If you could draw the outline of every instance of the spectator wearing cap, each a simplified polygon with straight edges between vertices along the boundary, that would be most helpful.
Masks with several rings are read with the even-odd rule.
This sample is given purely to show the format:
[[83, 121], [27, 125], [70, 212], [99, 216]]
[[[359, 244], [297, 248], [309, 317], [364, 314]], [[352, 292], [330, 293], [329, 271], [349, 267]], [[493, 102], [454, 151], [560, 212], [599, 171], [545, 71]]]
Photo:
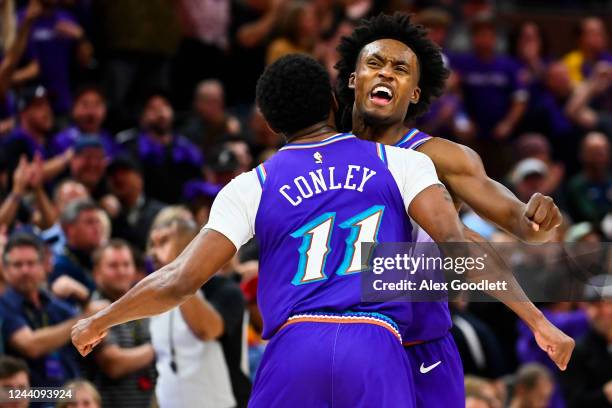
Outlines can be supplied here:
[[204, 171], [206, 180], [211, 183], [222, 186], [230, 182], [235, 177], [241, 173], [240, 169], [241, 165], [236, 155], [231, 148], [224, 144], [217, 146], [210, 151], [205, 169]]
[[[155, 373], [154, 369], [155, 355], [150, 339], [148, 318], [129, 322], [112, 327], [104, 340], [93, 356], [98, 369], [92, 370], [93, 380], [102, 397], [103, 407], [116, 408], [149, 408], [155, 384]], [[106, 300], [112, 302], [124, 295], [134, 284], [136, 277], [136, 270], [132, 250], [127, 242], [120, 240], [112, 240], [94, 253], [94, 276], [97, 288], [91, 298], [95, 300]]]
[[201, 149], [203, 153], [207, 152], [215, 145], [223, 141], [229, 136], [234, 136], [239, 134], [241, 130], [241, 125], [237, 118], [227, 113], [225, 105], [225, 98], [223, 86], [221, 82], [217, 80], [204, 80], [198, 84], [194, 97], [193, 106], [193, 112], [189, 117], [181, 130], [184, 135]]
[[477, 141], [475, 147], [483, 159], [488, 172], [494, 177], [500, 177], [507, 169], [510, 153], [500, 150], [499, 141], [509, 138], [514, 131], [526, 108], [529, 95], [526, 84], [521, 78], [519, 63], [508, 56], [497, 55], [495, 50], [497, 39], [495, 22], [490, 15], [481, 14], [472, 22], [471, 31], [473, 52], [451, 58], [451, 67], [457, 72], [467, 114], [477, 127]]
[[185, 184], [183, 192], [183, 199], [193, 216], [198, 225], [205, 225], [208, 220], [212, 204], [221, 187], [218, 185], [202, 181], [194, 180]]
[[548, 165], [543, 161], [536, 158], [527, 158], [518, 162], [512, 171], [510, 176], [510, 180], [514, 190], [520, 200], [524, 202], [527, 202], [533, 194], [540, 192], [541, 193], [549, 193], [544, 190], [546, 178], [548, 174]]
[[518, 160], [530, 158], [538, 159], [545, 163], [548, 169], [543, 189], [543, 191], [554, 192], [559, 189], [564, 179], [565, 173], [565, 163], [553, 161], [551, 145], [547, 138], [543, 135], [538, 133], [525, 133], [518, 138], [515, 144], [515, 148]]
[[[29, 370], [26, 362], [21, 359], [6, 355], [2, 355], [0, 358], [0, 387], [17, 390], [27, 390], [30, 386], [29, 376], [30, 376]], [[19, 400], [9, 406], [13, 408], [27, 408], [29, 405], [29, 401], [25, 400]]]
[[[76, 57], [77, 61], [84, 67], [89, 61], [87, 49], [91, 47], [85, 37], [84, 30], [70, 13], [60, 8], [57, 0], [50, 0], [41, 2], [43, 10], [41, 14], [32, 25], [28, 46], [32, 51], [35, 58], [40, 64], [40, 82], [54, 95], [53, 107], [56, 114], [63, 115], [69, 112], [72, 102], [71, 90], [73, 85], [71, 75], [74, 71], [71, 66]], [[22, 21], [24, 17], [24, 9], [18, 13], [18, 21]]]
[[[55, 257], [53, 271], [49, 279], [53, 286], [54, 293], [75, 303], [84, 303], [95, 289], [95, 285], [92, 274], [93, 261], [91, 256], [101, 246], [104, 236], [103, 225], [98, 213], [99, 208], [94, 202], [87, 200], [78, 200], [68, 204], [62, 213], [60, 219], [62, 229], [66, 237], [66, 244], [62, 252]], [[61, 290], [56, 287], [61, 284]]]
[[608, 137], [604, 133], [591, 132], [583, 139], [580, 151], [580, 157], [582, 164], [582, 171], [571, 179], [568, 184], [567, 191], [570, 214], [575, 221], [588, 221], [598, 226], [606, 214], [612, 212], [612, 174], [610, 170], [610, 146]]
[[585, 308], [590, 324], [590, 328], [586, 335], [578, 340], [574, 352], [567, 369], [562, 375], [563, 382], [568, 408], [600, 408], [612, 406], [612, 279], [610, 275], [600, 275], [591, 278], [585, 287], [584, 298], [587, 302]]
[[102, 141], [97, 136], [83, 136], [74, 144], [74, 153], [69, 162], [69, 176], [74, 180], [84, 185], [92, 199], [99, 200], [107, 194], [107, 187], [104, 178], [108, 161]]
[[93, 85], [82, 87], [77, 91], [71, 113], [73, 124], [69, 126], [54, 136], [51, 147], [55, 155], [64, 152], [75, 145], [75, 144], [81, 137], [92, 136], [99, 138], [104, 147], [107, 156], [112, 157], [117, 153], [118, 145], [115, 141], [113, 135], [102, 127], [106, 117], [107, 111], [106, 100], [102, 89]]
[[117, 134], [117, 141], [122, 145], [122, 149], [128, 153], [140, 163], [145, 181], [145, 191], [148, 196], [167, 203], [175, 203], [179, 201], [184, 183], [191, 179], [200, 178], [203, 161], [201, 152], [196, 146], [183, 136], [173, 132], [174, 111], [168, 99], [163, 94], [154, 93], [145, 102], [143, 111], [140, 120], [140, 129], [131, 129]]
[[[29, 234], [21, 233], [12, 236], [6, 246], [3, 253], [4, 274], [8, 286], [6, 291], [0, 298], [0, 316], [2, 320], [2, 336], [5, 340], [8, 354], [23, 358], [27, 361], [31, 376], [31, 385], [37, 387], [60, 387], [68, 380], [79, 375], [79, 366], [76, 352], [69, 342], [71, 329], [78, 319], [85, 316], [78, 316], [75, 309], [44, 289], [45, 273], [43, 262], [44, 256], [44, 247], [39, 239]], [[87, 315], [101, 309], [103, 304], [96, 302], [89, 304], [85, 310]]]
[[40, 154], [45, 159], [50, 158], [51, 154], [49, 149], [48, 140], [49, 136], [54, 124], [54, 116], [49, 102], [47, 90], [41, 86], [33, 86], [24, 89], [20, 95], [18, 103], [19, 115], [19, 124], [4, 141], [2, 147], [9, 162], [9, 168], [11, 172], [17, 167], [18, 159], [25, 154], [30, 161], [36, 153]]
[[115, 157], [109, 166], [107, 172], [110, 191], [120, 202], [120, 209], [112, 218], [112, 233], [114, 237], [125, 239], [141, 251], [146, 250], [146, 242], [150, 227], [157, 213], [164, 207], [163, 203], [153, 198], [146, 196], [144, 190], [144, 182], [142, 172], [137, 163], [132, 160], [126, 155]]

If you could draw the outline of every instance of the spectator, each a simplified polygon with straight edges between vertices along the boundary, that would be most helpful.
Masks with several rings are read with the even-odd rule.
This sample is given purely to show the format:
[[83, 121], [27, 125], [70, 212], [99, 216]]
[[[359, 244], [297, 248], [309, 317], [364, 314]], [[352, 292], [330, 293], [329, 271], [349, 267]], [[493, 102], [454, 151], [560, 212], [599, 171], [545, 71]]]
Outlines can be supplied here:
[[206, 0], [202, 1], [180, 0], [175, 2], [183, 31], [183, 38], [174, 61], [174, 89], [177, 97], [178, 109], [187, 108], [195, 85], [204, 78], [220, 78], [226, 74], [227, 50], [229, 46], [228, 30], [231, 19], [230, 10], [232, 1], [226, 0]]
[[141, 117], [141, 130], [132, 129], [122, 132], [117, 136], [124, 149], [140, 162], [144, 175], [146, 195], [167, 203], [176, 203], [180, 198], [183, 186], [186, 181], [200, 176], [203, 160], [199, 149], [184, 137], [173, 132], [172, 127], [174, 116], [174, 112], [167, 98], [162, 94], [154, 93], [146, 101]]
[[567, 67], [570, 73], [571, 80], [575, 84], [582, 82], [585, 78], [590, 76], [595, 64], [600, 61], [605, 61], [612, 62], [612, 55], [607, 50], [607, 33], [603, 21], [598, 17], [588, 17], [581, 20], [576, 29], [577, 49], [567, 54], [563, 58], [563, 62]]
[[525, 69], [523, 72], [526, 77], [525, 81], [528, 85], [530, 93], [531, 100], [537, 99], [537, 95], [541, 90], [545, 73], [548, 63], [547, 46], [547, 42], [543, 32], [538, 24], [532, 21], [525, 21], [520, 24], [510, 36], [510, 48], [509, 53], [521, 63]]
[[[157, 368], [159, 375], [156, 391], [157, 400], [162, 408], [190, 406], [211, 407], [227, 407], [236, 406], [229, 371], [219, 338], [227, 327], [222, 315], [205, 297], [203, 292], [199, 292], [178, 308], [151, 319], [151, 328], [152, 340], [157, 356]], [[174, 207], [167, 207], [156, 219], [150, 234], [150, 251], [156, 268], [160, 268], [175, 259], [197, 233], [198, 227], [191, 219], [187, 219]]]
[[48, 145], [48, 139], [53, 126], [54, 116], [49, 102], [47, 90], [40, 86], [26, 88], [22, 92], [18, 103], [19, 115], [19, 126], [14, 129], [10, 136], [3, 140], [3, 149], [9, 162], [9, 168], [11, 172], [17, 167], [17, 162], [22, 155], [26, 155], [29, 160], [33, 158], [36, 152], [44, 158], [49, 158], [51, 155]]
[[54, 154], [59, 154], [64, 152], [75, 145], [78, 140], [85, 136], [98, 138], [103, 145], [107, 156], [112, 156], [117, 153], [118, 147], [113, 136], [106, 130], [101, 128], [106, 118], [107, 109], [105, 97], [102, 89], [93, 85], [89, 85], [78, 90], [74, 96], [74, 101], [71, 112], [72, 116], [73, 124], [54, 136], [52, 143], [52, 147]]
[[107, 192], [104, 178], [108, 160], [105, 153], [104, 146], [100, 139], [94, 136], [82, 136], [76, 143], [74, 147], [74, 155], [70, 160], [69, 165], [70, 177], [85, 186], [89, 194], [93, 199], [98, 200], [102, 198]]
[[192, 142], [201, 148], [203, 153], [208, 152], [211, 147], [220, 142], [231, 135], [238, 135], [241, 130], [241, 126], [237, 118], [227, 113], [225, 108], [224, 91], [223, 87], [220, 81], [216, 80], [206, 80], [199, 83], [196, 89], [193, 105], [194, 113], [188, 118], [187, 122], [182, 129], [182, 133]]
[[91, 256], [101, 246], [103, 238], [103, 226], [98, 213], [98, 208], [93, 202], [86, 200], [79, 200], [68, 204], [61, 215], [60, 221], [66, 238], [66, 245], [61, 253], [56, 255], [53, 270], [50, 281], [53, 285], [54, 293], [63, 298], [76, 302], [85, 302], [95, 289], [95, 285], [92, 274], [93, 261]]
[[509, 406], [511, 408], [545, 408], [549, 407], [553, 390], [554, 383], [551, 374], [547, 368], [537, 363], [531, 363], [520, 367], [515, 377], [514, 386], [514, 393]]
[[286, 54], [299, 53], [313, 54], [315, 44], [318, 38], [319, 32], [319, 26], [316, 18], [314, 5], [312, 3], [303, 1], [295, 1], [290, 3], [280, 23], [280, 37], [271, 42], [267, 49], [266, 64], [269, 65]]
[[64, 388], [72, 391], [74, 402], [63, 401], [57, 404], [56, 408], [102, 408], [102, 402], [100, 394], [93, 384], [88, 381], [82, 380], [73, 380], [64, 385]]
[[113, 160], [108, 169], [109, 184], [112, 194], [117, 197], [121, 205], [120, 211], [112, 219], [112, 233], [114, 237], [125, 239], [141, 251], [145, 250], [149, 230], [157, 213], [164, 207], [163, 203], [148, 197], [144, 193], [144, 182], [142, 172], [135, 162], [124, 156], [119, 156]]
[[[466, 375], [465, 379], [464, 379], [466, 395], [466, 402], [471, 399], [483, 401], [487, 403], [490, 408], [501, 408], [506, 405], [504, 404], [505, 397], [499, 393], [499, 387], [493, 382], [484, 378], [478, 377], [471, 375]], [[475, 404], [477, 408], [480, 405]]]
[[[61, 387], [67, 380], [79, 376], [79, 368], [76, 351], [69, 343], [71, 328], [81, 316], [68, 304], [43, 289], [45, 274], [43, 263], [44, 247], [36, 237], [28, 234], [12, 235], [3, 252], [4, 273], [8, 288], [0, 298], [0, 315], [2, 319], [2, 336], [6, 341], [8, 353], [25, 359], [30, 369], [31, 385], [37, 387]], [[87, 313], [95, 312], [106, 304], [96, 303], [88, 304]]]
[[608, 138], [604, 134], [597, 132], [591, 132], [584, 137], [580, 151], [580, 156], [583, 167], [581, 173], [570, 179], [567, 190], [570, 213], [574, 221], [588, 221], [598, 225], [608, 212], [612, 212], [612, 173], [610, 173], [610, 146]]
[[186, 183], [183, 193], [183, 199], [191, 212], [197, 225], [205, 225], [209, 217], [211, 207], [214, 200], [221, 188], [217, 185], [202, 181], [198, 181], [194, 180]]
[[[107, 337], [93, 356], [99, 368], [96, 373], [94, 382], [102, 395], [103, 407], [116, 408], [124, 407], [135, 408], [149, 408], [151, 401], [155, 380], [154, 365], [155, 353], [150, 342], [149, 319], [145, 319], [122, 324], [111, 328]], [[112, 302], [125, 294], [135, 282], [136, 272], [133, 256], [129, 244], [120, 240], [113, 240], [94, 254], [94, 276], [97, 288], [91, 298], [105, 300]]]
[[258, 107], [254, 107], [252, 110], [249, 122], [249, 126], [250, 140], [253, 144], [253, 156], [257, 158], [256, 162], [260, 163], [264, 161], [260, 159], [263, 152], [270, 151], [276, 151], [282, 146], [282, 140], [280, 135], [273, 131], [265, 120]]
[[552, 192], [556, 192], [559, 188], [564, 179], [565, 172], [565, 168], [563, 163], [554, 162], [552, 156], [551, 145], [544, 135], [536, 133], [525, 133], [518, 137], [515, 146], [518, 160], [533, 158], [540, 160], [546, 164], [548, 169], [542, 191]]
[[517, 163], [511, 173], [510, 179], [514, 190], [520, 200], [524, 202], [528, 202], [532, 195], [539, 192], [545, 194], [551, 193], [548, 191], [544, 191], [545, 184], [549, 171], [548, 165], [540, 159], [534, 158], [527, 158]]
[[[30, 377], [28, 366], [24, 360], [6, 355], [2, 355], [0, 358], [0, 387], [16, 390], [27, 390], [30, 386], [29, 375]], [[10, 408], [27, 408], [29, 405], [29, 401], [25, 400], [21, 400], [10, 404]], [[3, 406], [8, 408], [9, 404], [2, 404]]]
[[[471, 27], [473, 53], [451, 58], [451, 65], [458, 75], [467, 114], [477, 127], [477, 142], [476, 149], [483, 159], [488, 173], [495, 177], [502, 175], [507, 169], [510, 152], [503, 152], [503, 147], [498, 141], [507, 139], [512, 135], [527, 106], [528, 92], [525, 81], [521, 80], [519, 64], [509, 57], [496, 54], [495, 49], [497, 39], [495, 23], [488, 15], [479, 15]], [[481, 103], [486, 100], [486, 104]]]
[[222, 186], [230, 182], [235, 177], [240, 174], [240, 163], [237, 156], [231, 149], [224, 145], [217, 145], [209, 154], [207, 164], [204, 171], [206, 180], [213, 184]]
[[[53, 109], [59, 116], [67, 114], [72, 104], [72, 98], [71, 91], [73, 84], [71, 65], [76, 59], [83, 67], [89, 63], [90, 56], [88, 50], [91, 46], [85, 37], [83, 29], [71, 14], [59, 8], [57, 0], [41, 1], [42, 7], [42, 14], [33, 24], [29, 45], [40, 65], [40, 76], [41, 82], [53, 95]], [[22, 10], [19, 15], [20, 22], [24, 19], [24, 13]]]
[[612, 406], [612, 355], [609, 351], [612, 346], [612, 286], [608, 276], [603, 275], [591, 278], [585, 289], [585, 298], [588, 302], [585, 306], [587, 315], [590, 323], [590, 328], [586, 335], [577, 341], [576, 347], [567, 369], [563, 374], [564, 386], [568, 408], [587, 407], [591, 408], [608, 407]]
[[[89, 193], [83, 184], [71, 179], [65, 179], [58, 184], [55, 188], [53, 198], [53, 203], [58, 214], [63, 213], [67, 205], [73, 201], [90, 199]], [[66, 243], [66, 238], [61, 226], [59, 219], [54, 225], [41, 233], [41, 238], [51, 247], [53, 254], [61, 254]]]

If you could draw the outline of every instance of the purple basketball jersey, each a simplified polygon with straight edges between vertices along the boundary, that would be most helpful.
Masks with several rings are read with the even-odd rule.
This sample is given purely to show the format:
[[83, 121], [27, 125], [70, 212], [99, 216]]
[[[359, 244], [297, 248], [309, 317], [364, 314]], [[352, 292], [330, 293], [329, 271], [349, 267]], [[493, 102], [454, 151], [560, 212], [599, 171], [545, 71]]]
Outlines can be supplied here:
[[256, 169], [262, 188], [261, 200], [255, 220], [255, 233], [260, 244], [260, 272], [258, 286], [258, 300], [264, 323], [263, 338], [270, 338], [292, 315], [310, 312], [370, 312], [382, 314], [394, 320], [401, 332], [406, 332], [412, 323], [412, 304], [408, 302], [362, 303], [361, 297], [360, 273], [361, 269], [361, 242], [405, 242], [411, 239], [412, 229], [398, 185], [387, 166], [385, 149], [383, 145], [360, 140], [349, 134], [342, 134], [317, 143], [287, 145], [269, 160]]
[[[414, 319], [409, 330], [403, 333], [403, 338], [404, 342], [428, 341], [445, 336], [450, 329], [452, 324], [447, 302], [430, 302], [413, 302], [413, 313], [417, 316], [427, 316], [424, 318]], [[411, 129], [395, 146], [407, 149], [415, 150], [420, 146], [430, 140], [431, 136], [417, 129]], [[416, 225], [413, 236], [416, 242], [434, 242], [432, 238], [423, 230]]]

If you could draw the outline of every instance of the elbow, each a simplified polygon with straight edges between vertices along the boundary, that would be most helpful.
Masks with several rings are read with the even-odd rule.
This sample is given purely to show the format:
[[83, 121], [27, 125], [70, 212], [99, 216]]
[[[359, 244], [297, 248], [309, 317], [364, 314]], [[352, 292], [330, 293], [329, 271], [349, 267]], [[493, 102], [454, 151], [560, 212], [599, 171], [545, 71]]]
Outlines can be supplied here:
[[26, 358], [33, 360], [41, 358], [46, 354], [46, 351], [44, 350], [40, 347], [35, 344], [31, 344], [23, 348], [22, 352]]
[[199, 328], [193, 332], [194, 334], [199, 340], [204, 341], [216, 340], [222, 336], [224, 332], [224, 324], [222, 320], [218, 321], [220, 322], [215, 322], [215, 324], [210, 325], [210, 327], [203, 328]]

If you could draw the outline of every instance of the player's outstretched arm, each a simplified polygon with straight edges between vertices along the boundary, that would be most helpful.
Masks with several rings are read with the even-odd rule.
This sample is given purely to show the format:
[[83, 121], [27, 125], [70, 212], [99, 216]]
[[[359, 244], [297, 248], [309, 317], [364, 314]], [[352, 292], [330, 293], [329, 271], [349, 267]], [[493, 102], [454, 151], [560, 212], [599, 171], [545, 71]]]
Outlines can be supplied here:
[[105, 336], [109, 328], [119, 324], [159, 314], [169, 310], [179, 305], [192, 295], [217, 271], [232, 258], [236, 251], [235, 245], [222, 234], [213, 230], [204, 229], [198, 234], [179, 256], [171, 263], [151, 274], [141, 281], [117, 301], [91, 317], [78, 321], [72, 329], [72, 342], [83, 356], [87, 355]]
[[440, 138], [435, 138], [419, 146], [418, 150], [431, 158], [441, 181], [447, 186], [454, 196], [469, 205], [475, 212], [525, 242], [545, 242], [550, 240], [562, 220], [561, 213], [551, 198], [538, 193], [533, 195], [527, 204], [523, 203], [509, 190], [501, 184], [489, 178], [486, 173], [481, 159], [476, 152], [465, 146]]

